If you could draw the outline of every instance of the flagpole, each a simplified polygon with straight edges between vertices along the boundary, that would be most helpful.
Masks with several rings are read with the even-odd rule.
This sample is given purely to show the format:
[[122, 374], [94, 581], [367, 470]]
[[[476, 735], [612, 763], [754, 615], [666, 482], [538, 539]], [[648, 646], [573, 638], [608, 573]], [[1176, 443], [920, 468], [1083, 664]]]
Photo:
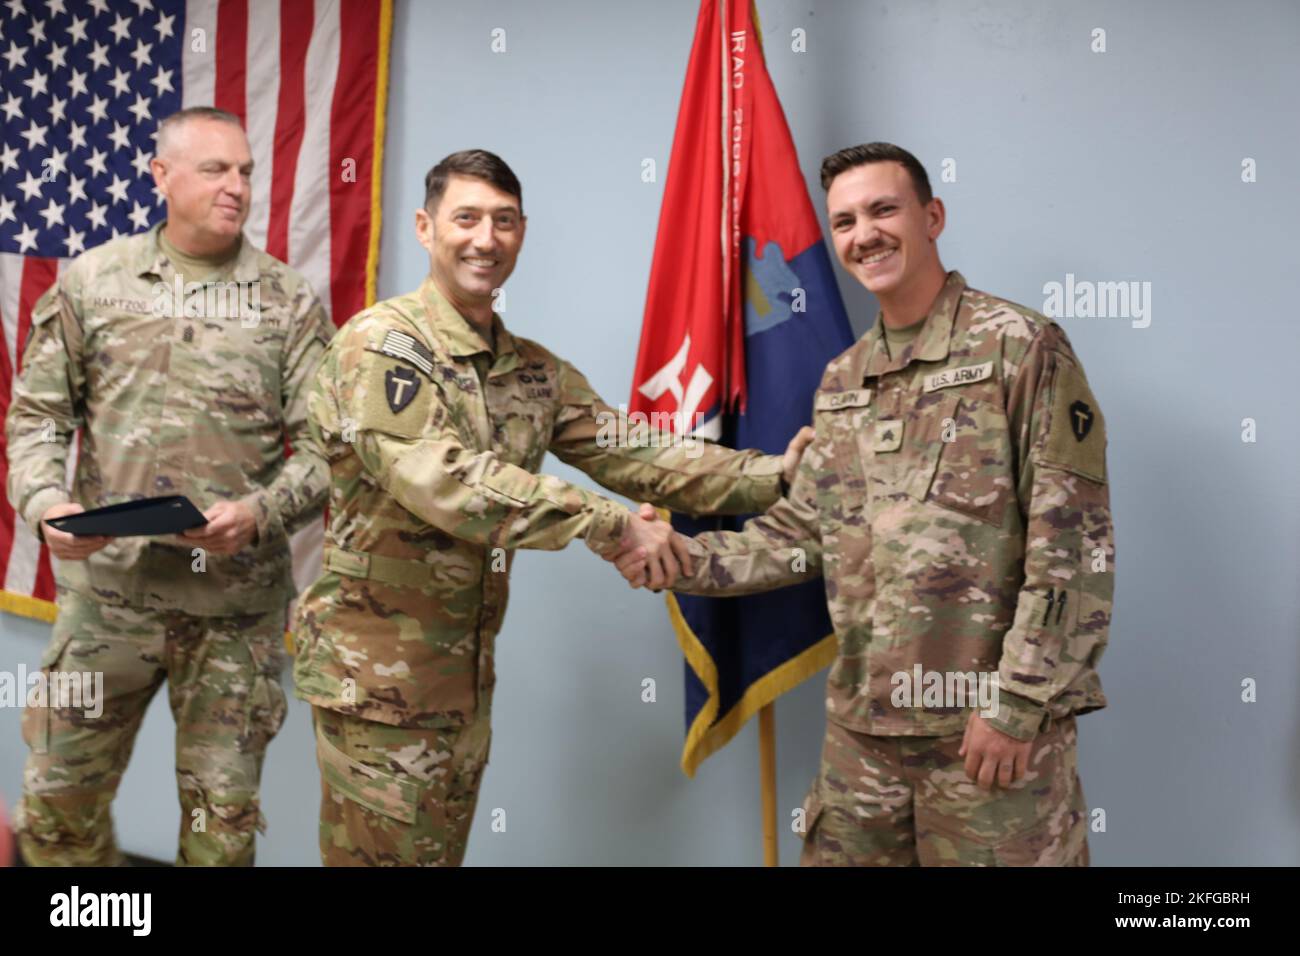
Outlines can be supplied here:
[[759, 714], [759, 737], [764, 866], [779, 867], [777, 839], [776, 782], [774, 703], [768, 703], [761, 708]]

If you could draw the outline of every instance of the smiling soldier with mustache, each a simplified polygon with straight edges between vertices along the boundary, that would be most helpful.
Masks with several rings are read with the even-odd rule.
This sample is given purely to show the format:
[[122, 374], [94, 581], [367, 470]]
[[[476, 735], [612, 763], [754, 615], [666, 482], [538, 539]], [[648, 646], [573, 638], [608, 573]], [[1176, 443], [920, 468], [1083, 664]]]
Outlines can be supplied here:
[[[1102, 414], [1062, 328], [1032, 310], [969, 288], [960, 273], [944, 271], [936, 245], [947, 215], [918, 160], [895, 145], [875, 143], [835, 152], [821, 166], [833, 243], [842, 266], [879, 299], [881, 314], [872, 330], [828, 366], [814, 404], [815, 435], [788, 496], [737, 532], [706, 532], [689, 541], [695, 568], [674, 586], [687, 593], [720, 596], [766, 591], [823, 574], [839, 649], [827, 683], [827, 727], [821, 771], [805, 803], [805, 865], [1087, 865], [1086, 806], [1077, 775], [1075, 716], [1106, 706], [1096, 668], [1109, 634], [1114, 560]], [[940, 675], [939, 687], [997, 682], [997, 714], [977, 711], [973, 694], [897, 693], [914, 672]], [[615, 559], [634, 586], [642, 582], [644, 560], [630, 552]], [[807, 571], [790, 557], [798, 550], [807, 556]]]

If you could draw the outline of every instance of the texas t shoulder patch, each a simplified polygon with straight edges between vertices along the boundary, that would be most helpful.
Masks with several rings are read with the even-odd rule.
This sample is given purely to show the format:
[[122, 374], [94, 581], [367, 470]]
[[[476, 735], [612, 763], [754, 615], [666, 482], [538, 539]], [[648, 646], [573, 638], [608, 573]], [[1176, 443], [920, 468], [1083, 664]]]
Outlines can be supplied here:
[[1090, 432], [1095, 415], [1088, 403], [1082, 400], [1076, 400], [1070, 406], [1068, 410], [1070, 417], [1071, 428], [1077, 441], [1083, 441]]
[[362, 373], [363, 378], [356, 386], [356, 416], [361, 428], [381, 432], [406, 438], [420, 438], [430, 426], [431, 406], [438, 399], [438, 389], [407, 364], [390, 358], [382, 358], [371, 352]]
[[421, 386], [419, 378], [414, 370], [404, 366], [395, 366], [385, 372], [385, 392], [389, 407], [395, 414], [401, 412], [415, 397]]
[[1065, 357], [1058, 360], [1053, 382], [1049, 431], [1041, 459], [1046, 464], [1056, 465], [1086, 478], [1100, 482], [1106, 482], [1105, 455], [1106, 443], [1105, 424], [1096, 401], [1079, 366]]

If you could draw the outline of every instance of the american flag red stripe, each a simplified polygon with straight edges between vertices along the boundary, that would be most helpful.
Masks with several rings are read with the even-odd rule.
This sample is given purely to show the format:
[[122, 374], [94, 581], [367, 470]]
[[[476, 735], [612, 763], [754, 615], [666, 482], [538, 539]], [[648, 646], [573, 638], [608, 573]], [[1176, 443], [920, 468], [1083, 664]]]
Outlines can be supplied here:
[[270, 254], [284, 261], [288, 261], [288, 226], [298, 152], [303, 140], [305, 105], [305, 74], [309, 35], [300, 25], [312, 22], [314, 17], [313, 0], [283, 0], [280, 11], [281, 21], [279, 52], [281, 76], [273, 151], [273, 168], [270, 215], [266, 248]]
[[[18, 333], [21, 342], [25, 342], [31, 325], [32, 313], [36, 303], [45, 290], [57, 280], [59, 269], [59, 260], [31, 257], [25, 263], [20, 294], [18, 318]], [[38, 549], [35, 579], [33, 583], [33, 595], [52, 601], [55, 595], [54, 576], [49, 551], [45, 545], [36, 541]], [[16, 373], [22, 371], [22, 357], [20, 351], [15, 366]]]
[[[0, 301], [0, 321], [15, 334], [3, 336], [3, 366], [0, 397], [0, 413], [7, 415], [13, 378], [22, 370], [22, 347], [30, 330], [33, 307], [40, 296], [57, 278], [61, 260], [34, 256], [4, 256], [4, 268], [0, 270], [0, 284], [8, 284]], [[45, 601], [52, 601], [55, 595], [54, 580], [48, 549], [40, 543], [15, 513], [6, 497], [0, 512], [0, 579], [10, 591], [12, 580], [19, 593]], [[4, 482], [8, 477], [8, 459], [6, 454], [1, 465]], [[4, 447], [4, 439], [0, 437], [0, 447]]]
[[[340, 9], [343, 22], [350, 26], [340, 36], [338, 75], [349, 79], [335, 87], [330, 130], [330, 151], [331, 159], [330, 196], [334, 219], [331, 231], [331, 264], [334, 275], [355, 274], [363, 263], [374, 258], [371, 232], [356, 227], [369, 216], [373, 205], [370, 186], [376, 158], [375, 112], [366, 105], [375, 102], [380, 75], [381, 48], [364, 40], [365, 31], [352, 28], [358, 20], [365, 21], [371, 6], [366, 0], [341, 0]], [[332, 291], [335, 313], [352, 314], [364, 305], [364, 292], [355, 286], [336, 283]], [[356, 183], [350, 183], [340, 173], [348, 159], [355, 161]]]
[[[255, 161], [253, 204], [245, 231], [251, 241], [300, 271], [308, 279], [338, 325], [373, 301], [376, 269], [380, 162], [392, 0], [186, 0], [173, 28], [183, 40], [175, 80], [182, 106], [213, 105], [240, 116], [248, 132]], [[0, 411], [6, 412], [34, 301], [54, 282], [64, 260], [12, 254], [13, 250], [0, 248]], [[49, 556], [4, 498], [0, 503], [0, 607], [49, 619], [54, 591]], [[314, 523], [294, 537], [295, 577], [302, 587], [319, 567], [320, 527]], [[153, 150], [147, 133], [161, 116], [153, 116], [150, 125], [133, 130], [132, 146]], [[129, 46], [110, 45], [110, 68], [131, 63]], [[138, 30], [154, 32], [154, 21], [141, 15]], [[51, 89], [68, 77], [51, 74]], [[156, 207], [151, 222], [163, 217], [162, 206]], [[91, 75], [102, 84], [105, 70]], [[0, 479], [8, 465], [0, 460]]]
[[[246, 80], [247, 74], [248, 14], [248, 0], [220, 0], [216, 19], [215, 78], [212, 105], [237, 115], [243, 122], [247, 120]], [[198, 2], [187, 5], [191, 8], [207, 4]]]

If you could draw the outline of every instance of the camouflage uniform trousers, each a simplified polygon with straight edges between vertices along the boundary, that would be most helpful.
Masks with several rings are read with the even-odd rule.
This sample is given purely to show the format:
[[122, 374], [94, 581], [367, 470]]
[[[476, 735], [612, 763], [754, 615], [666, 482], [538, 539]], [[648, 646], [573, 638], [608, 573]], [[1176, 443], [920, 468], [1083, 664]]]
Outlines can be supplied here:
[[203, 618], [179, 612], [107, 605], [70, 591], [62, 591], [52, 638], [40, 665], [47, 671], [103, 673], [102, 714], [95, 718], [83, 707], [28, 707], [23, 714], [23, 735], [30, 749], [16, 828], [23, 857], [29, 865], [119, 865], [123, 862], [114, 837], [111, 806], [149, 702], [165, 680], [176, 729], [176, 773], [181, 811], [177, 865], [253, 865], [256, 831], [265, 829], [257, 794], [266, 747], [282, 725], [288, 705], [280, 683], [285, 611]]
[[482, 716], [462, 726], [433, 729], [399, 727], [347, 715], [322, 707], [312, 707], [322, 781], [319, 841], [324, 866], [459, 866], [463, 859], [491, 742], [490, 720]]
[[806, 836], [800, 864], [811, 866], [1087, 866], [1086, 804], [1077, 772], [1077, 731], [1073, 717], [1058, 721], [1034, 740], [1024, 778], [1005, 789], [983, 790], [966, 776], [963, 757], [958, 756], [963, 734], [939, 737], [865, 735], [828, 722], [820, 773], [805, 803]]

